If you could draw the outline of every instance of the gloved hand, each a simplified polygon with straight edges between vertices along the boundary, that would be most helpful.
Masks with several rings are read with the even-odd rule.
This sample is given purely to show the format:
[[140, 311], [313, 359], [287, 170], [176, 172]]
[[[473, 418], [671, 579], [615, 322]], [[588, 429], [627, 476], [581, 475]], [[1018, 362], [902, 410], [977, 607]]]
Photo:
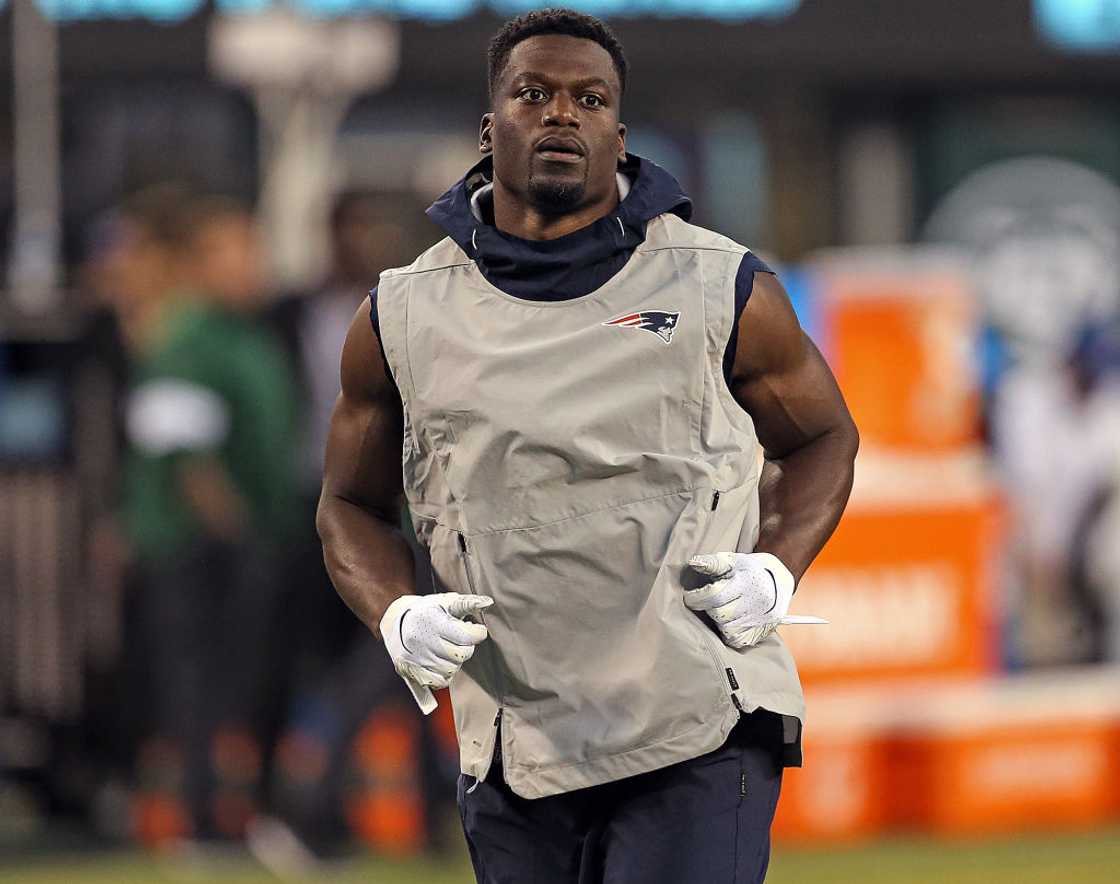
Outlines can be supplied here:
[[408, 595], [400, 597], [390, 604], [380, 622], [381, 635], [396, 670], [406, 683], [424, 714], [430, 714], [438, 706], [430, 688], [444, 688], [474, 652], [476, 646], [489, 636], [485, 625], [463, 619], [493, 604], [491, 597], [450, 592], [424, 596]]
[[709, 584], [684, 592], [685, 604], [693, 611], [706, 613], [717, 626], [725, 643], [732, 648], [741, 649], [759, 643], [784, 623], [827, 623], [818, 617], [787, 616], [795, 585], [793, 576], [778, 558], [768, 553], [721, 552], [714, 554], [693, 556], [688, 565], [699, 573], [713, 579]]

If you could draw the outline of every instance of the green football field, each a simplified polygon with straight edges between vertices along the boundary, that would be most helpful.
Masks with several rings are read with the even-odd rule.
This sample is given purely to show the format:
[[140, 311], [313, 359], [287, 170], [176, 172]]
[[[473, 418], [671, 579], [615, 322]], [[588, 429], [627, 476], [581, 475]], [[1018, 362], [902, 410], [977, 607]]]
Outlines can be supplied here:
[[[956, 884], [1099, 884], [1120, 881], [1120, 828], [1085, 834], [978, 841], [945, 841], [894, 839], [856, 847], [809, 850], [776, 849], [767, 884]], [[132, 852], [23, 860], [17, 864], [0, 860], [0, 883], [7, 884], [187, 884], [191, 882], [220, 882], [224, 884], [272, 884], [278, 880], [248, 859], [234, 856], [189, 860], [155, 859]], [[286, 880], [340, 884], [474, 884], [465, 861], [439, 863], [425, 862], [388, 863], [365, 859], [327, 867], [313, 875]]]

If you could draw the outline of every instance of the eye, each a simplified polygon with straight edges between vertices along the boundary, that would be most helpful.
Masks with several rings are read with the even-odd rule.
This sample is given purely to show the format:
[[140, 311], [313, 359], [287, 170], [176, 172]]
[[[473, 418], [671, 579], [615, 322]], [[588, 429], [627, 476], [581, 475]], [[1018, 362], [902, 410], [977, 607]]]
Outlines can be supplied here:
[[585, 107], [598, 109], [605, 106], [605, 103], [602, 97], [593, 93], [582, 95], [579, 100]]
[[518, 98], [528, 102], [535, 103], [546, 100], [547, 97], [543, 90], [537, 87], [529, 87], [524, 89], [518, 94]]

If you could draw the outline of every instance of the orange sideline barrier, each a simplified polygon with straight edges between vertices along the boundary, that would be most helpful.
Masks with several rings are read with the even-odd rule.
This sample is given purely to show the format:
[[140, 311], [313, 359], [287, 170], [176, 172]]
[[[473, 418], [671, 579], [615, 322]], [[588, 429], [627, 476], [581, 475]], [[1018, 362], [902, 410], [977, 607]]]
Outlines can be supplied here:
[[887, 682], [863, 689], [821, 688], [807, 693], [809, 716], [805, 733], [805, 769], [787, 771], [774, 828], [775, 838], [787, 841], [845, 842], [890, 830], [915, 830], [953, 836], [1017, 832], [1032, 829], [1086, 828], [1120, 818], [1120, 668], [1101, 668], [999, 678]]
[[942, 695], [929, 702], [896, 737], [887, 764], [890, 779], [899, 785], [892, 814], [898, 823], [948, 835], [967, 835], [1042, 829], [1083, 828], [1120, 818], [1120, 675], [1114, 668], [1094, 672], [1017, 676]]
[[780, 801], [772, 829], [774, 839], [789, 842], [849, 842], [873, 836], [890, 826], [890, 808], [882, 799], [890, 792], [889, 771], [884, 762], [886, 757], [885, 733], [874, 718], [840, 727], [817, 724], [814, 705], [809, 705], [810, 718], [804, 736], [805, 768], [785, 770]]

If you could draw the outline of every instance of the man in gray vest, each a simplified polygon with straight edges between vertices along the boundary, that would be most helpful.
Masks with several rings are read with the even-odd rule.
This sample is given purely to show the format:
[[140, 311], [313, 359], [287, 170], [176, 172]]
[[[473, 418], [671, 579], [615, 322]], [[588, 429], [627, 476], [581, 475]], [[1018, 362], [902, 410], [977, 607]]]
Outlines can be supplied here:
[[[599, 20], [568, 10], [543, 10], [507, 22], [488, 50], [491, 106], [479, 129], [483, 160], [428, 210], [449, 235], [406, 268], [387, 271], [353, 322], [342, 356], [342, 392], [332, 419], [318, 523], [332, 580], [348, 605], [383, 640], [396, 668], [426, 712], [436, 706], [430, 689], [450, 687], [461, 758], [459, 804], [476, 875], [483, 884], [671, 884], [762, 881], [783, 766], [797, 764], [804, 707], [796, 669], [775, 627], [811, 619], [787, 615], [795, 584], [834, 530], [850, 492], [858, 436], [827, 364], [800, 329], [781, 285], [747, 247], [688, 223], [692, 204], [665, 170], [627, 152], [619, 111], [627, 74], [621, 45]], [[394, 524], [403, 492], [419, 539], [430, 551], [437, 594], [416, 596], [411, 555]]]

